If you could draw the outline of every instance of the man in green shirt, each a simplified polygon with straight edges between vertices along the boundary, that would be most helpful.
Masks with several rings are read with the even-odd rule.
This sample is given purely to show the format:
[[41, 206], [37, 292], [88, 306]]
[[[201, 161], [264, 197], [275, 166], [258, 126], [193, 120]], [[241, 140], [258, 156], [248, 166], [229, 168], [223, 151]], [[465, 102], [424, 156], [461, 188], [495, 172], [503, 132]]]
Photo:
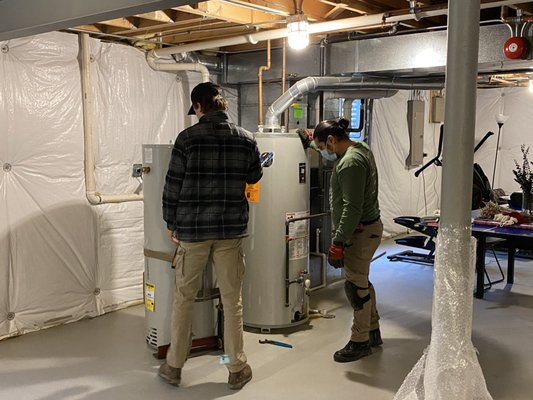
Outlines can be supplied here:
[[349, 121], [345, 119], [321, 121], [314, 130], [312, 142], [299, 132], [303, 142], [321, 153], [324, 158], [335, 162], [331, 178], [330, 199], [334, 229], [333, 242], [328, 251], [328, 262], [336, 268], [344, 268], [345, 276], [345, 292], [354, 310], [350, 341], [345, 347], [335, 352], [334, 360], [338, 362], [347, 362], [357, 360], [372, 353], [371, 348], [382, 344], [379, 326], [379, 317], [376, 307], [376, 298], [374, 288], [368, 279], [371, 260], [381, 241], [383, 227], [380, 217], [378, 197], [378, 174], [373, 154], [366, 143], [351, 140], [347, 132]]

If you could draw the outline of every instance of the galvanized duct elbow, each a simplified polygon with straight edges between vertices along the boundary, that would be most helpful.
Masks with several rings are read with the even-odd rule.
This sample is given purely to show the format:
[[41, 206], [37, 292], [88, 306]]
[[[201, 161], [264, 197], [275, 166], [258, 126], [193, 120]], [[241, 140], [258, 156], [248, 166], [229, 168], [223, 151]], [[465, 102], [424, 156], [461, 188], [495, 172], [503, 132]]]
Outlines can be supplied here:
[[265, 116], [265, 127], [274, 129], [280, 127], [279, 122], [279, 115], [290, 106], [296, 97], [303, 94], [314, 91], [323, 87], [337, 85], [341, 83], [349, 82], [352, 78], [350, 77], [308, 77], [299, 81], [288, 89], [287, 91], [269, 106]]
[[308, 77], [301, 80], [292, 86], [268, 108], [265, 118], [266, 122], [264, 128], [271, 129], [279, 128], [279, 117], [292, 103], [295, 98], [306, 93], [319, 90], [342, 90], [373, 89], [385, 90], [389, 89], [394, 90], [435, 90], [444, 88], [444, 78], [430, 80], [413, 80], [389, 78], [382, 78], [358, 76], [359, 77]]

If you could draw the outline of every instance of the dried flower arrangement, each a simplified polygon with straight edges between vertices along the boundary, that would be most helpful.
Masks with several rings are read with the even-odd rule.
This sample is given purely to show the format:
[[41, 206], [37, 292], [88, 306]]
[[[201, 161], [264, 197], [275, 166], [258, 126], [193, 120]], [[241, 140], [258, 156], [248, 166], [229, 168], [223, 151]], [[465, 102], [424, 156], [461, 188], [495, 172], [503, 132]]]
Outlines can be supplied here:
[[532, 193], [533, 185], [533, 172], [531, 169], [531, 163], [528, 159], [529, 148], [523, 144], [521, 145], [522, 157], [522, 166], [515, 160], [514, 160], [516, 168], [512, 171], [515, 177], [514, 180], [519, 184], [521, 188], [524, 193]]

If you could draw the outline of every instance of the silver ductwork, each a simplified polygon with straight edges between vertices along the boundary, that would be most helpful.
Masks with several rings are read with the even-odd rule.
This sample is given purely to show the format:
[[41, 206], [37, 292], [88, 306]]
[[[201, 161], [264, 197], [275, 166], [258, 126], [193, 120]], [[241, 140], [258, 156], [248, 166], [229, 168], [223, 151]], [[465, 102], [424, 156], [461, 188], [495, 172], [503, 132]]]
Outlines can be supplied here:
[[309, 92], [320, 90], [352, 90], [362, 89], [369, 90], [373, 89], [380, 90], [436, 90], [444, 88], [444, 78], [437, 78], [430, 81], [424, 80], [419, 80], [358, 76], [356, 77], [308, 77], [301, 80], [289, 88], [286, 92], [270, 105], [266, 113], [265, 120], [265, 124], [261, 129], [274, 130], [280, 128], [279, 117], [294, 101], [298, 97]]

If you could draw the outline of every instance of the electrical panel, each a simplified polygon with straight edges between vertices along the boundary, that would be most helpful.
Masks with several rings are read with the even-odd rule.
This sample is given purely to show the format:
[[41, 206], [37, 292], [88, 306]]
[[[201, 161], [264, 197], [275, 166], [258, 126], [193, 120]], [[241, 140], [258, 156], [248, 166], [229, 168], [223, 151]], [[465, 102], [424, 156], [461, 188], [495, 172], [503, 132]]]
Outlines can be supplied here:
[[431, 105], [430, 122], [433, 123], [440, 123], [444, 122], [444, 106], [445, 104], [444, 97], [438, 96], [436, 96], [431, 98]]
[[406, 161], [406, 167], [410, 168], [418, 166], [422, 164], [424, 155], [423, 150], [424, 122], [425, 103], [421, 100], [409, 100], [408, 103], [407, 117], [410, 146], [410, 151]]

